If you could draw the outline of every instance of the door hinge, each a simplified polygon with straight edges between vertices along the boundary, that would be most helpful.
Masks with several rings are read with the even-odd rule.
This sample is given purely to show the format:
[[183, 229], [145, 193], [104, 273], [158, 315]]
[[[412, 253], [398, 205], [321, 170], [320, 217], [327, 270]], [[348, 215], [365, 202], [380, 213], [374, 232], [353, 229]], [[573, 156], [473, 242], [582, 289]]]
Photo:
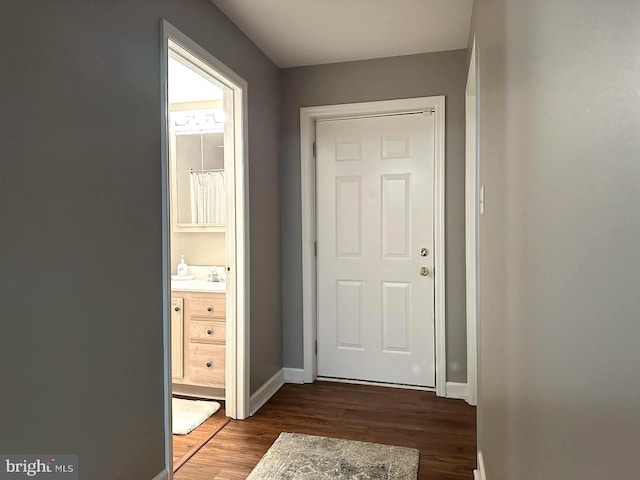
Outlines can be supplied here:
[[318, 343], [316, 339], [315, 344], [315, 353], [317, 356], [318, 350]]
[[314, 256], [318, 257], [317, 256], [317, 241], [314, 241], [314, 246], [313, 248], [314, 252]]
[[313, 157], [315, 158], [317, 155], [317, 151], [316, 142], [313, 142], [312, 148], [313, 152]]

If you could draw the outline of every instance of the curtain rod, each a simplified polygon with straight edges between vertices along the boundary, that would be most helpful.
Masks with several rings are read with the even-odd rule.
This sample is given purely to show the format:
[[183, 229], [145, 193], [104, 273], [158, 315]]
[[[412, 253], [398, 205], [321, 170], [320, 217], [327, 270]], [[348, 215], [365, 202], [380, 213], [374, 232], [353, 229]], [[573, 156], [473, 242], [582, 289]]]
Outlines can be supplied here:
[[224, 172], [224, 168], [219, 168], [221, 169], [210, 169], [198, 170], [192, 169], [191, 168], [190, 173], [199, 173], [218, 172]]

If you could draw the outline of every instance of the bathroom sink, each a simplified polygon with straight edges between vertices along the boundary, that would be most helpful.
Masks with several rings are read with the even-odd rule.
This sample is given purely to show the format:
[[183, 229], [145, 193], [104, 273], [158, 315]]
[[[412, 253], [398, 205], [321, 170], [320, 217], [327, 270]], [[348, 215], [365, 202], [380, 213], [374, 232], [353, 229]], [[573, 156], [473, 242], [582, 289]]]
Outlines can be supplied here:
[[205, 292], [226, 292], [226, 282], [211, 282], [204, 280], [195, 279], [189, 280], [174, 280], [172, 275], [171, 288], [172, 291], [182, 291]]
[[196, 279], [194, 275], [188, 275], [184, 276], [178, 275], [171, 275], [171, 280], [174, 281], [188, 281]]

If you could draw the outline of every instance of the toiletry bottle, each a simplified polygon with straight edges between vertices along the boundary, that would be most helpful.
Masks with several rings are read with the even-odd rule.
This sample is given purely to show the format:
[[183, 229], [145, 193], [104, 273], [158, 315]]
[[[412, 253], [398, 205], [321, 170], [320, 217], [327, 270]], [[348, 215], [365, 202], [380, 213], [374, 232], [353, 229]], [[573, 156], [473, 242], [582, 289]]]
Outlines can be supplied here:
[[184, 255], [181, 255], [181, 259], [180, 262], [177, 267], [177, 275], [183, 277], [188, 275], [188, 267], [184, 260]]
[[208, 281], [213, 282], [219, 282], [220, 280], [218, 275], [217, 270], [215, 266], [210, 267], [210, 268], [207, 278], [208, 276]]

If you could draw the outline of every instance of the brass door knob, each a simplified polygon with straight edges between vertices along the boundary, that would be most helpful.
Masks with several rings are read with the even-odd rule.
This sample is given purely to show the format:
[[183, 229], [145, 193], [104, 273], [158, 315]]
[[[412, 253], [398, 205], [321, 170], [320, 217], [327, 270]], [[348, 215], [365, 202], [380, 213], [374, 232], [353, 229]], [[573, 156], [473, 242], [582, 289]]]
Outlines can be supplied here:
[[423, 266], [423, 267], [420, 268], [419, 272], [421, 276], [427, 276], [429, 274], [429, 270], [428, 268]]

